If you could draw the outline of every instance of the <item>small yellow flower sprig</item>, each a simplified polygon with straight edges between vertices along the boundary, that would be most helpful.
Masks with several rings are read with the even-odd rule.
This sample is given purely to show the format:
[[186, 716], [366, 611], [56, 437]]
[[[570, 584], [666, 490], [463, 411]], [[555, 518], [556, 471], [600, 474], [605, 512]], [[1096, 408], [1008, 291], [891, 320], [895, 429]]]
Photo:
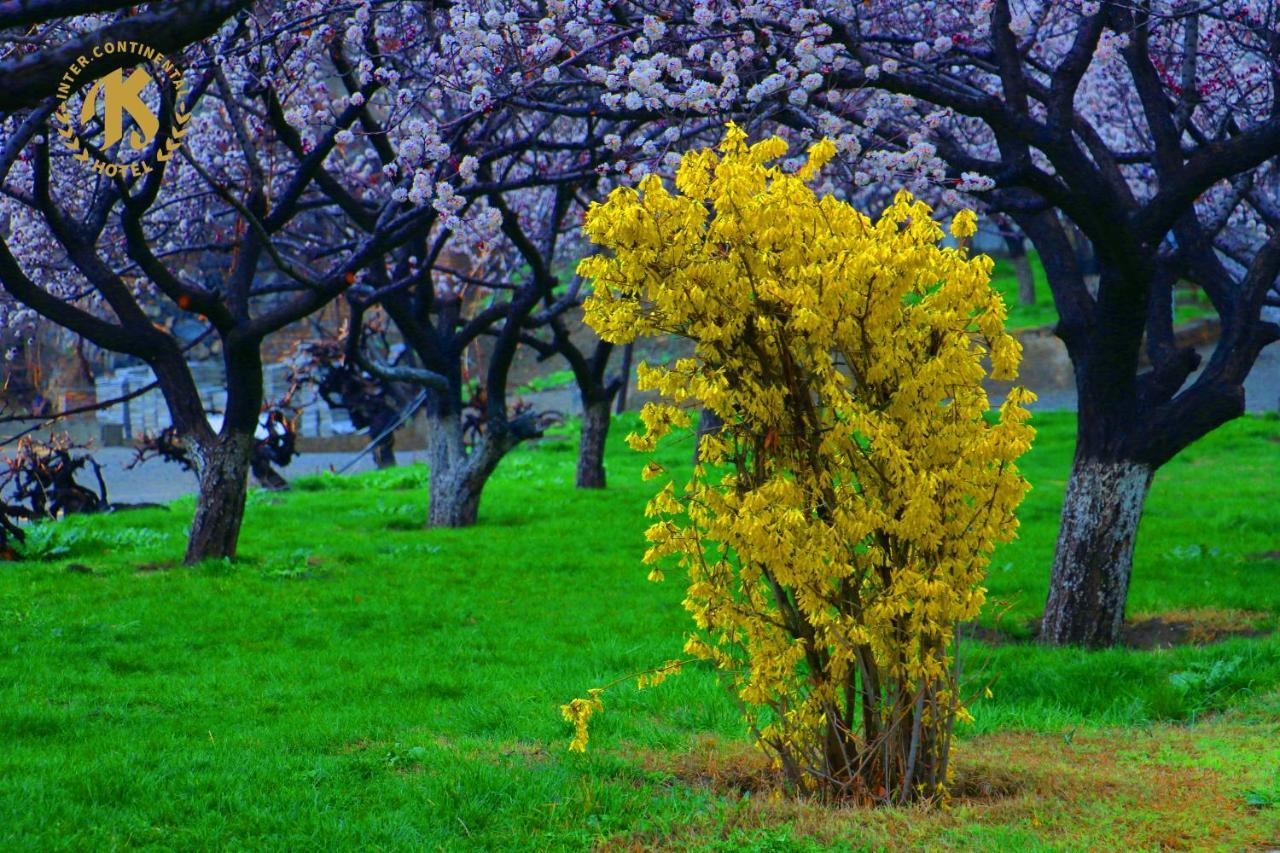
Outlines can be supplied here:
[[570, 751], [585, 752], [589, 738], [589, 722], [592, 717], [604, 711], [603, 701], [599, 698], [606, 690], [635, 678], [638, 690], [660, 685], [668, 678], [681, 672], [685, 665], [695, 661], [689, 660], [671, 660], [658, 667], [619, 678], [601, 687], [588, 689], [586, 697], [575, 698], [568, 703], [560, 706], [561, 716], [574, 727], [574, 736], [568, 747]]
[[570, 751], [585, 752], [589, 737], [589, 721], [594, 714], [598, 712], [603, 713], [603, 704], [598, 697], [606, 688], [593, 688], [588, 690], [588, 696], [584, 698], [576, 698], [567, 704], [560, 706], [561, 713], [565, 720], [574, 726], [575, 734], [568, 747]]

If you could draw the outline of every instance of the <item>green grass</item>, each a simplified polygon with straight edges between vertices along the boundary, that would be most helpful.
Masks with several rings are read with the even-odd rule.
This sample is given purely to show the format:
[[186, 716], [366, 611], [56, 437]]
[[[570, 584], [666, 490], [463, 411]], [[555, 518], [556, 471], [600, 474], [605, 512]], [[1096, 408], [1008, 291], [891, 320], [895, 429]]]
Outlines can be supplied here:
[[524, 385], [516, 389], [514, 393], [519, 394], [525, 394], [543, 391], [568, 385], [574, 382], [574, 375], [571, 369], [564, 369], [554, 371], [535, 377]]
[[1002, 294], [1008, 313], [1007, 324], [1010, 329], [1032, 328], [1056, 324], [1058, 316], [1047, 281], [1045, 271], [1037, 253], [1029, 253], [1035, 285], [1036, 304], [1028, 306], [1019, 303], [1017, 278], [1012, 262], [1006, 258], [996, 256], [991, 285]]
[[[1035, 284], [1035, 302], [1032, 306], [1019, 304], [1017, 279], [1013, 265], [1007, 258], [997, 257], [991, 283], [1003, 296], [1008, 312], [1007, 325], [1012, 329], [1019, 329], [1051, 326], [1057, 323], [1058, 316], [1048, 284], [1043, 266], [1037, 253], [1033, 251], [1029, 253]], [[1199, 318], [1216, 316], [1214, 309], [1200, 289], [1182, 282], [1176, 289], [1174, 317], [1175, 324], [1181, 324]]]
[[[1056, 849], [1246, 846], [1279, 839], [1280, 640], [1273, 636], [1158, 651], [1089, 652], [971, 643], [964, 662], [973, 686], [995, 677], [994, 698], [978, 702], [960, 743], [961, 780], [997, 795], [961, 797], [950, 811], [885, 810], [873, 813], [744, 793], [733, 774], [753, 763], [733, 705], [708, 671], [695, 668], [653, 690], [611, 690], [587, 755], [571, 755], [556, 706], [592, 687], [680, 655], [686, 623], [678, 583], [649, 584], [639, 563], [647, 493], [619, 426], [610, 440], [610, 490], [589, 494], [572, 489], [573, 443], [554, 439], [522, 449], [503, 463], [486, 494], [478, 529], [423, 531], [425, 471], [420, 468], [300, 481], [289, 495], [253, 493], [238, 562], [174, 568], [193, 505], [65, 521], [39, 536], [44, 560], [0, 565], [0, 849], [582, 849], [594, 846], [772, 850], [873, 848]], [[1184, 453], [1159, 474], [1140, 530], [1131, 613], [1247, 611], [1268, 628], [1280, 617], [1280, 560], [1253, 556], [1280, 549], [1275, 461], [1280, 421], [1252, 417], [1232, 423]], [[1043, 603], [1074, 428], [1070, 415], [1038, 415], [1039, 441], [1023, 465], [1035, 487], [1024, 505], [1022, 538], [997, 551], [990, 580], [992, 606], [984, 619], [1019, 634]], [[671, 468], [687, 464], [688, 444], [675, 444], [662, 457]]]

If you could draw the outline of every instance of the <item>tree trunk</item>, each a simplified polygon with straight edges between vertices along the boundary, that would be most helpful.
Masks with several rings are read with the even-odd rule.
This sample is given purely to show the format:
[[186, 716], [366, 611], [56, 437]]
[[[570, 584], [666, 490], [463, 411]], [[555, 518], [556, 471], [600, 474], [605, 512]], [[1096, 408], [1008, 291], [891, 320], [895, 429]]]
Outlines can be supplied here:
[[187, 566], [208, 559], [234, 558], [245, 509], [247, 482], [255, 440], [252, 432], [242, 433], [234, 432], [219, 437], [210, 445], [198, 449], [199, 467], [199, 492], [185, 559]]
[[461, 420], [457, 414], [428, 415], [429, 501], [427, 527], [468, 527], [477, 523], [480, 498], [488, 478], [509, 447], [502, 436], [493, 436], [486, 433], [478, 437], [469, 454], [464, 444]]
[[1048, 597], [1041, 630], [1041, 641], [1048, 644], [1102, 647], [1116, 644], [1120, 640], [1137, 531], [1144, 503], [1154, 475], [1151, 466], [1121, 459], [1076, 458], [1067, 488]]
[[1018, 284], [1018, 301], [1021, 306], [1034, 306], [1036, 302], [1036, 293], [1034, 276], [1030, 258], [1026, 251], [1022, 250], [1019, 254], [1015, 255], [1012, 260]]
[[381, 470], [397, 467], [397, 462], [394, 450], [394, 436], [388, 436], [387, 438], [375, 445], [372, 454], [376, 467]]
[[611, 400], [606, 399], [587, 403], [584, 407], [575, 487], [583, 489], [603, 489], [606, 485], [606, 472], [604, 464], [604, 452], [611, 421]]
[[481, 496], [487, 481], [506, 454], [523, 440], [541, 435], [531, 414], [508, 422], [505, 418], [491, 416], [487, 419], [469, 451], [464, 443], [461, 417], [456, 408], [441, 415], [438, 410], [428, 413], [429, 502], [427, 527], [466, 527], [476, 524]]
[[427, 527], [432, 528], [444, 527], [451, 528], [469, 527], [475, 525], [478, 519], [478, 510], [481, 494], [480, 490], [474, 488], [467, 478], [455, 475], [450, 477], [437, 478], [433, 472], [430, 481], [430, 491]]
[[1004, 237], [1009, 258], [1014, 268], [1018, 287], [1018, 301], [1020, 305], [1033, 306], [1036, 300], [1035, 282], [1030, 259], [1026, 250], [1025, 240], [1021, 235], [1006, 234]]
[[629, 343], [624, 346], [621, 373], [621, 386], [617, 396], [616, 413], [621, 414], [626, 410], [628, 403], [628, 392], [630, 387], [634, 347], [634, 343]]
[[692, 461], [696, 464], [701, 461], [701, 441], [704, 436], [720, 431], [723, 426], [723, 420], [712, 410], [704, 407], [700, 412], [692, 454]]
[[427, 527], [463, 527], [473, 525], [477, 520], [479, 496], [470, 494], [464, 482], [468, 459], [463, 441], [461, 421], [457, 413], [437, 414], [428, 415], [427, 445], [429, 470], [429, 501]]

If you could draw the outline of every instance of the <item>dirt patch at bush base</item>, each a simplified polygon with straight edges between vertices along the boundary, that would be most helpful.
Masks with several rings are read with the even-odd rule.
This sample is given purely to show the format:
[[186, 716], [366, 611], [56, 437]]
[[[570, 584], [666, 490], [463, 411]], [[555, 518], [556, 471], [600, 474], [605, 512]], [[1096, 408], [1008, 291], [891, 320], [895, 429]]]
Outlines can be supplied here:
[[1245, 621], [1221, 623], [1212, 619], [1182, 618], [1172, 614], [1127, 621], [1124, 627], [1124, 646], [1143, 649], [1166, 648], [1183, 645], [1203, 645], [1237, 637], [1261, 637], [1272, 633], [1275, 626], [1261, 627], [1268, 614], [1250, 614], [1258, 618]]
[[[788, 789], [785, 777], [764, 752], [745, 742], [723, 740], [714, 736], [704, 736], [690, 750], [679, 752], [640, 752], [640, 760], [646, 770], [669, 775], [676, 781], [690, 787], [711, 790], [718, 794], [736, 797], [763, 798], [775, 801], [796, 798]], [[976, 763], [965, 760], [955, 765], [949, 793], [951, 803], [992, 801], [1014, 796], [1036, 786], [1036, 782], [1021, 770], [988, 762]], [[861, 810], [868, 807], [848, 804], [826, 805], [833, 808]], [[799, 801], [811, 802], [802, 796]]]
[[722, 805], [686, 822], [598, 839], [597, 850], [730, 849], [767, 838], [772, 849], [806, 848], [806, 844], [843, 849], [910, 850], [1024, 849], [1029, 846], [1057, 849], [1128, 850], [1270, 849], [1280, 841], [1280, 811], [1250, 805], [1249, 788], [1263, 780], [1277, 757], [1274, 723], [1254, 724], [1237, 715], [1229, 714], [1193, 726], [1159, 725], [1140, 730], [1114, 729], [1065, 733], [1008, 732], [964, 738], [957, 744], [950, 800], [945, 806], [873, 808], [830, 804], [785, 792], [766, 757], [748, 743], [707, 736], [683, 751], [637, 751], [642, 770], [664, 776], [672, 787], [706, 791], [725, 798]]
[[[1141, 614], [1126, 620], [1122, 630], [1121, 645], [1126, 648], [1143, 649], [1169, 648], [1187, 645], [1199, 646], [1238, 637], [1265, 637], [1275, 632], [1276, 618], [1266, 612], [1206, 608], [1195, 610], [1185, 610], [1156, 614]], [[993, 645], [1001, 645], [1034, 642], [1039, 634], [1040, 620], [1036, 619], [1024, 624], [1030, 635], [1018, 637], [996, 627], [973, 624], [962, 626], [962, 636]]]

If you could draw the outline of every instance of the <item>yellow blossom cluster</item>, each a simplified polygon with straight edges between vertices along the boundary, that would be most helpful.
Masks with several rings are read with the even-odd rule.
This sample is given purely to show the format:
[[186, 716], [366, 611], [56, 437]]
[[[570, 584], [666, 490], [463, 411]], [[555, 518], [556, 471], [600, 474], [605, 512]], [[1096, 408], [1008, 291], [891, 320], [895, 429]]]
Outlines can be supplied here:
[[591, 717], [598, 712], [603, 712], [603, 702], [598, 698], [605, 688], [591, 688], [586, 698], [575, 698], [565, 705], [561, 705], [561, 715], [574, 726], [575, 734], [569, 745], [570, 751], [585, 752], [588, 739], [588, 728]]
[[[994, 545], [1016, 535], [1015, 509], [1028, 488], [1014, 462], [1031, 444], [1027, 391], [1016, 387], [993, 413], [982, 380], [1016, 376], [1021, 346], [1004, 331], [1005, 305], [990, 284], [992, 261], [963, 249], [977, 228], [976, 215], [964, 210], [950, 224], [959, 247], [944, 246], [944, 233], [928, 206], [902, 191], [875, 221], [833, 196], [817, 197], [808, 184], [837, 151], [826, 139], [810, 148], [806, 164], [792, 174], [774, 165], [788, 148], [778, 137], [752, 143], [732, 124], [719, 147], [685, 154], [672, 192], [654, 175], [592, 207], [584, 224], [589, 238], [608, 251], [583, 260], [578, 271], [594, 283], [585, 319], [605, 340], [621, 344], [644, 336], [678, 335], [694, 342], [693, 355], [666, 366], [641, 366], [638, 384], [662, 398], [643, 409], [644, 432], [628, 437], [632, 448], [646, 453], [673, 430], [686, 430], [697, 407], [714, 411], [724, 426], [701, 439], [699, 463], [683, 487], [668, 481], [650, 501], [647, 562], [660, 581], [661, 565], [676, 561], [689, 578], [685, 604], [696, 626], [685, 651], [720, 667], [741, 699], [760, 741], [798, 785], [874, 802], [934, 798], [944, 790], [953, 722], [965, 716], [954, 673], [955, 625], [976, 616], [984, 601], [983, 577]], [[574, 709], [582, 723], [575, 745], [585, 743], [586, 708]], [[646, 478], [665, 477], [663, 466], [649, 463]]]

